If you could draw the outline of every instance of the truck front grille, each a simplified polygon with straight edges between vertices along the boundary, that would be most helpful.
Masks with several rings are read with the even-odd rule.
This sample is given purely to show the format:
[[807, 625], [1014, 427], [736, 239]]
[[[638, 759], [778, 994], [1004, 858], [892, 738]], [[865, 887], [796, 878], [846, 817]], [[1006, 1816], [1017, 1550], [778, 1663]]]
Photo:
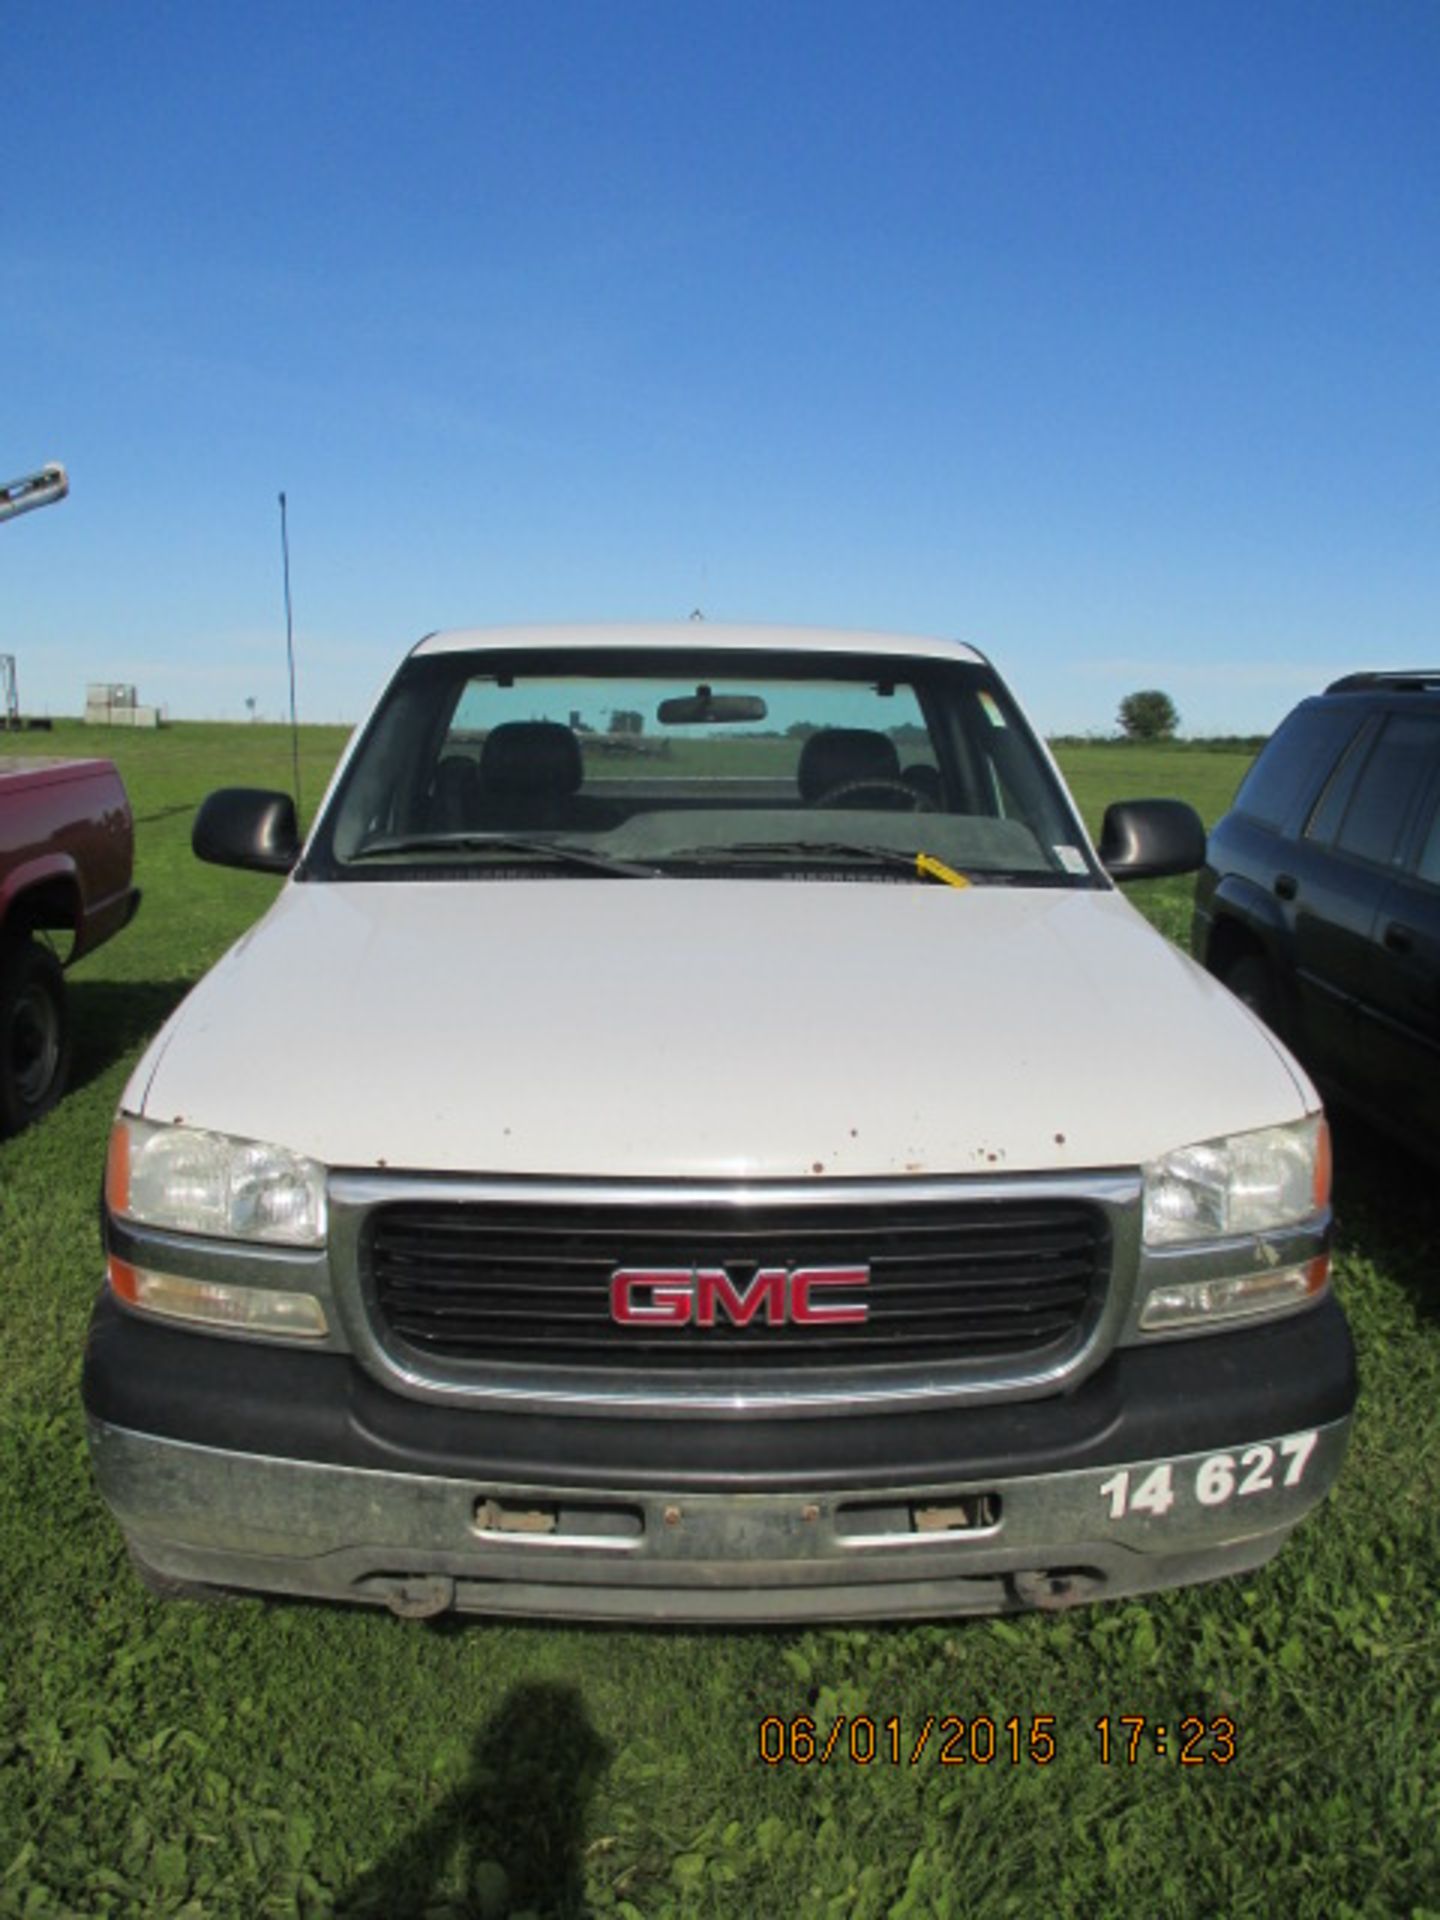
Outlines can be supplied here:
[[[682, 1207], [588, 1202], [436, 1201], [382, 1203], [370, 1213], [361, 1242], [370, 1298], [385, 1338], [437, 1359], [654, 1373], [975, 1362], [1001, 1370], [1012, 1360], [1034, 1367], [1078, 1348], [1100, 1311], [1110, 1270], [1110, 1233], [1104, 1209], [1079, 1200], [1018, 1199], [894, 1204], [757, 1204], [688, 1200]], [[610, 1278], [617, 1268], [721, 1269], [743, 1289], [759, 1268], [869, 1267], [868, 1317], [862, 1325], [771, 1325], [760, 1315], [743, 1325], [620, 1325], [611, 1317]]]

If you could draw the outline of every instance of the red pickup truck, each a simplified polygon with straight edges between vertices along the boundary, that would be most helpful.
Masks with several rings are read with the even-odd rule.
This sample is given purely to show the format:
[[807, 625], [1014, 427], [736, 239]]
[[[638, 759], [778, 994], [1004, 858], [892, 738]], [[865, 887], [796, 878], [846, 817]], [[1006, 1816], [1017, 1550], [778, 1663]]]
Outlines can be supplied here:
[[70, 1037], [61, 961], [38, 933], [61, 932], [70, 934], [67, 966], [126, 926], [140, 902], [133, 883], [133, 819], [123, 784], [114, 764], [101, 758], [66, 760], [25, 756], [0, 759], [0, 1134], [13, 1133], [48, 1110], [64, 1091], [70, 1056]]

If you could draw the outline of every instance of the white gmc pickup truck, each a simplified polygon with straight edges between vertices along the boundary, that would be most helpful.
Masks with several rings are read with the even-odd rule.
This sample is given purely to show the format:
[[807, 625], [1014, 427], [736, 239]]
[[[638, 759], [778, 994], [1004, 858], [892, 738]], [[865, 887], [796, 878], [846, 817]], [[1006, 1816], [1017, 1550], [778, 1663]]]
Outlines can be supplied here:
[[83, 1389], [96, 1474], [143, 1577], [161, 1592], [248, 1588], [439, 1610], [651, 1621], [787, 1621], [950, 1615], [1127, 1595], [1257, 1568], [1335, 1481], [1356, 1396], [1351, 1339], [1328, 1282], [1329, 1140], [1315, 1091], [1293, 1059], [1241, 1004], [1141, 920], [1115, 881], [1194, 869], [1204, 854], [1200, 821], [1171, 800], [1112, 806], [1097, 854], [1053, 765], [990, 663], [964, 645], [896, 635], [691, 625], [485, 630], [432, 636], [409, 653], [348, 749], [304, 847], [287, 796], [230, 788], [207, 799], [193, 834], [201, 858], [289, 874], [274, 906], [184, 1001], [125, 1089], [105, 1171], [106, 1277], [88, 1343]]

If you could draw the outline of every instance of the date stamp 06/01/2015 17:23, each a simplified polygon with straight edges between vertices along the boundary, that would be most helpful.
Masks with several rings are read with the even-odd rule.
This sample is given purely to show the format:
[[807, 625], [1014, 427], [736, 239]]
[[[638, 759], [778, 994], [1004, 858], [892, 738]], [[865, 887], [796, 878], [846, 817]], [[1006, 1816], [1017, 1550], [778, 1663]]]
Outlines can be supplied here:
[[[928, 1715], [907, 1725], [900, 1716], [836, 1715], [827, 1724], [804, 1714], [764, 1716], [758, 1724], [758, 1756], [766, 1766], [832, 1764], [918, 1766], [928, 1760], [944, 1766], [1049, 1765], [1058, 1757], [1062, 1738], [1055, 1714], [1040, 1713], [997, 1720], [991, 1716]], [[1146, 1759], [1172, 1759], [1185, 1768], [1226, 1767], [1237, 1758], [1238, 1734], [1234, 1721], [1224, 1714], [1206, 1718], [1190, 1712], [1165, 1721], [1145, 1714], [1102, 1715], [1086, 1731], [1088, 1752], [1103, 1765], [1135, 1765]]]

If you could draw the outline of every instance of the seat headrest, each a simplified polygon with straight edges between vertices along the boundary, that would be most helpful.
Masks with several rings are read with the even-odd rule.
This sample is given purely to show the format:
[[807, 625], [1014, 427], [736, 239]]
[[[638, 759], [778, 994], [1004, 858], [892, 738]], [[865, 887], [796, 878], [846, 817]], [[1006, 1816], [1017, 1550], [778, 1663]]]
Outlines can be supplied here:
[[804, 742], [797, 769], [797, 782], [802, 799], [811, 802], [838, 786], [865, 779], [895, 780], [899, 778], [899, 757], [894, 743], [888, 736], [876, 730], [853, 728], [835, 728], [818, 731]]
[[538, 721], [501, 723], [487, 735], [481, 754], [480, 771], [483, 784], [490, 791], [516, 794], [573, 795], [580, 787], [583, 773], [580, 746], [573, 732], [561, 723]]

